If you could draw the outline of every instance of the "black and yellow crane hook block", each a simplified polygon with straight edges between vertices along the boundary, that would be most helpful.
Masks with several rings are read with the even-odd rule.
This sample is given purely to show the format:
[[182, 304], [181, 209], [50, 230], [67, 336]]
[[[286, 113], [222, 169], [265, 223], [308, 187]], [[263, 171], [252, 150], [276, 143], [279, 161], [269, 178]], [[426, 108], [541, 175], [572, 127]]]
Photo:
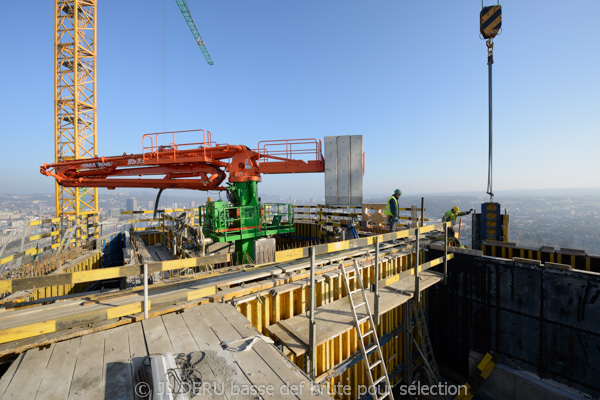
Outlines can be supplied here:
[[482, 7], [480, 14], [480, 32], [484, 39], [492, 39], [498, 34], [501, 29], [502, 23], [502, 6], [498, 4], [497, 5]]

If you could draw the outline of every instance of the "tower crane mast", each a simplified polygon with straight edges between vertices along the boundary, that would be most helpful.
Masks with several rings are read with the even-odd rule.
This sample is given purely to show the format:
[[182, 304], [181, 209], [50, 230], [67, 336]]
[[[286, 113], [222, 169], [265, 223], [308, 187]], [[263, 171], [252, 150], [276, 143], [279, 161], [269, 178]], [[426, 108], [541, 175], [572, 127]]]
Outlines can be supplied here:
[[[96, 159], [97, 149], [96, 65], [97, 53], [97, 0], [54, 0], [54, 143], [55, 163], [74, 161], [79, 161], [83, 164], [89, 163]], [[82, 226], [82, 222], [86, 221], [97, 227], [98, 217], [98, 197], [97, 186], [71, 185], [60, 185], [58, 179], [55, 189], [56, 216], [74, 218], [76, 225]], [[175, 0], [208, 64], [214, 64], [197, 29], [185, 0]], [[84, 239], [89, 233], [78, 228], [76, 239]], [[94, 228], [93, 236], [98, 234], [98, 229]]]

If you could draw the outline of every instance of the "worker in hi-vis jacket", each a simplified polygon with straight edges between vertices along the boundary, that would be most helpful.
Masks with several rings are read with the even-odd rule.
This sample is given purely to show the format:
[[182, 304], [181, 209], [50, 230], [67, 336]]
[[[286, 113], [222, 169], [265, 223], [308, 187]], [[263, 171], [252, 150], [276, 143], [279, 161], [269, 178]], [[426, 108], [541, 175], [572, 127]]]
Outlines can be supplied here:
[[[451, 222], [456, 221], [457, 217], [467, 215], [474, 211], [473, 208], [466, 212], [460, 212], [459, 206], [454, 206], [452, 209], [447, 211], [444, 215], [442, 219], [443, 222]], [[448, 233], [450, 240], [454, 239], [457, 243], [457, 247], [465, 247], [461, 243], [459, 239], [455, 238], [455, 232], [453, 227], [448, 227]]]
[[399, 211], [398, 200], [402, 193], [400, 189], [396, 189], [393, 194], [388, 200], [384, 211], [384, 215], [388, 216], [388, 221], [390, 232], [395, 232], [396, 228], [399, 218]]

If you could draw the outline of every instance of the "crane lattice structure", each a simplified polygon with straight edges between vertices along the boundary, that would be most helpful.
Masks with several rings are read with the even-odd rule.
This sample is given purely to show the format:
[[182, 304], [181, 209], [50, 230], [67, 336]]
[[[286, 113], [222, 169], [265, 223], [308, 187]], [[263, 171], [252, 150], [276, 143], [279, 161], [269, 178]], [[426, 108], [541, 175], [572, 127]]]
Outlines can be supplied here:
[[[55, 150], [55, 163], [95, 158], [97, 153], [96, 63], [97, 49], [97, 0], [55, 0], [55, 54], [54, 58], [55, 78], [55, 130], [54, 138]], [[57, 216], [66, 217], [77, 225], [83, 224], [97, 226], [98, 220], [98, 191], [96, 187], [72, 187], [62, 186], [57, 183], [55, 187], [55, 203]], [[185, 0], [175, 0], [183, 15], [208, 64], [214, 64], [197, 29]], [[85, 232], [78, 230], [76, 241], [85, 240], [90, 233], [87, 228]], [[98, 230], [94, 229], [94, 236], [98, 235]]]
[[[55, 0], [55, 53], [54, 57], [55, 79], [55, 133], [54, 137], [55, 147], [55, 162], [59, 162], [92, 158], [97, 154], [96, 110], [96, 45], [97, 41], [96, 20], [96, 0]], [[60, 217], [69, 217], [79, 225], [84, 221], [97, 223], [98, 207], [98, 197], [97, 188], [87, 187], [66, 187], [55, 184], [56, 215]], [[85, 240], [88, 233], [79, 231], [76, 240]], [[93, 232], [97, 235], [97, 229]]]
[[208, 64], [210, 65], [214, 65], [210, 55], [205, 45], [193, 20], [187, 4], [185, 0], [175, 0], [195, 39]]

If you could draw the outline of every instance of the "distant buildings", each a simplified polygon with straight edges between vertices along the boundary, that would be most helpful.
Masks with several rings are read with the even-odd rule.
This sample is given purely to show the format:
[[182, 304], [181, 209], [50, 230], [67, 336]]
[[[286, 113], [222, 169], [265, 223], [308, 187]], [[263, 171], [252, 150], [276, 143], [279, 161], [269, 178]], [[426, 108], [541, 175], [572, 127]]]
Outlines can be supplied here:
[[126, 210], [129, 211], [136, 211], [137, 209], [137, 200], [133, 197], [129, 198], [128, 198], [126, 202]]

